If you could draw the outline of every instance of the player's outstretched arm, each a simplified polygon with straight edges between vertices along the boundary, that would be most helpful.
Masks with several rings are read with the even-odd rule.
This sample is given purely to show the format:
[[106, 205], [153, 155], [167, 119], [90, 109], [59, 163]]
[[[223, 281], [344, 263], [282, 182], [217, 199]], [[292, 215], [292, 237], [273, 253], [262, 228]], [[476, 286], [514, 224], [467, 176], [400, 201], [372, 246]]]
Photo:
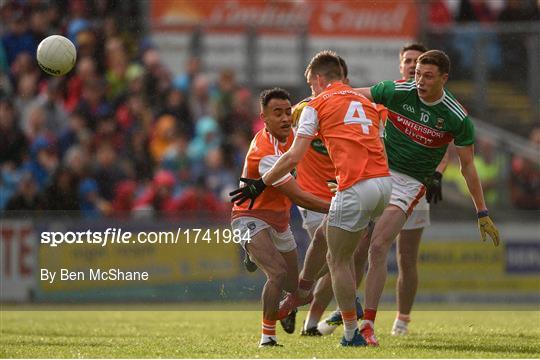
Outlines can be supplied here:
[[466, 181], [470, 193], [476, 208], [478, 216], [478, 227], [484, 242], [489, 234], [495, 246], [499, 246], [500, 238], [499, 233], [493, 222], [489, 217], [488, 210], [485, 204], [482, 187], [474, 162], [474, 146], [472, 145], [461, 147], [457, 147], [457, 150], [460, 161], [462, 174]]
[[288, 173], [292, 171], [305, 154], [309, 147], [311, 139], [306, 137], [296, 136], [290, 149], [281, 156], [269, 171], [264, 174], [262, 178], [264, 184], [273, 184]]
[[292, 179], [281, 185], [276, 188], [292, 200], [291, 201], [303, 208], [322, 213], [327, 213], [330, 207], [330, 203], [321, 199], [314, 195], [301, 189], [297, 184], [296, 180]]
[[368, 88], [354, 88], [353, 90], [358, 93], [364, 96], [368, 99], [373, 102], [374, 101], [372, 96], [371, 93], [371, 88], [367, 87]]

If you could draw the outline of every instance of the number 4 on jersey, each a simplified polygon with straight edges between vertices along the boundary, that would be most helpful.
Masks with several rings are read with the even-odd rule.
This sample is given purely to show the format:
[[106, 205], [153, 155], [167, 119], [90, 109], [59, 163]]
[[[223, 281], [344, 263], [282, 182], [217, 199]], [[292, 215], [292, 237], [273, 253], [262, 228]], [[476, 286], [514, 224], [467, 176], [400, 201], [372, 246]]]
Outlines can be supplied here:
[[369, 134], [369, 126], [373, 125], [371, 120], [366, 117], [363, 107], [361, 103], [356, 101], [351, 101], [346, 116], [345, 114], [344, 123], [347, 124], [360, 124], [362, 128], [363, 134]]

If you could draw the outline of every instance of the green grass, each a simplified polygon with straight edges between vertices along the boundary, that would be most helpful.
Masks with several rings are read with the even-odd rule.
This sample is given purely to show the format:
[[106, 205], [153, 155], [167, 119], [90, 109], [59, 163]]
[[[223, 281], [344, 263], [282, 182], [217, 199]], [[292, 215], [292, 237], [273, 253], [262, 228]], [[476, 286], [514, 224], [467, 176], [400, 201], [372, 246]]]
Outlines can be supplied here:
[[[339, 329], [333, 336], [314, 338], [300, 337], [298, 333], [289, 335], [278, 329], [278, 337], [284, 348], [257, 349], [260, 332], [261, 313], [257, 311], [140, 311], [106, 310], [30, 311], [8, 310], [4, 307], [0, 314], [0, 358], [144, 358], [148, 357], [187, 358], [422, 358], [540, 358], [540, 311], [414, 311], [409, 336], [397, 338], [388, 335], [395, 312], [385, 311], [378, 314], [377, 329], [381, 346], [377, 348], [341, 348], [338, 343], [343, 331]], [[306, 312], [299, 314], [297, 326], [301, 324]]]

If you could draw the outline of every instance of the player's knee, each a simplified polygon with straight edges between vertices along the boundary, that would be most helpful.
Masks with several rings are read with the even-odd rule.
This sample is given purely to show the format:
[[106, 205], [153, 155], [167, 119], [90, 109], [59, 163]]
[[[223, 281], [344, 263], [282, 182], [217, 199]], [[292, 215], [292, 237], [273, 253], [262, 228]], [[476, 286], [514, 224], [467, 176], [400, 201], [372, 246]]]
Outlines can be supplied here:
[[273, 270], [268, 274], [268, 279], [271, 283], [272, 282], [282, 289], [284, 288], [287, 278], [287, 273], [285, 269], [283, 268], [277, 268]]
[[323, 231], [319, 229], [315, 233], [313, 237], [313, 245], [312, 245], [314, 249], [317, 249], [317, 251], [324, 251], [327, 247], [326, 242], [326, 238]]
[[386, 257], [388, 252], [389, 247], [385, 244], [381, 242], [373, 242], [370, 247], [369, 250], [369, 258], [370, 263], [375, 262], [377, 262], [386, 261]]
[[352, 254], [332, 254], [331, 252], [327, 252], [327, 257], [326, 255], [328, 266], [332, 268], [340, 265], [350, 261]]
[[402, 255], [400, 255], [397, 260], [398, 268], [400, 273], [403, 273], [408, 275], [412, 274], [416, 274], [417, 270], [417, 262], [415, 258]]

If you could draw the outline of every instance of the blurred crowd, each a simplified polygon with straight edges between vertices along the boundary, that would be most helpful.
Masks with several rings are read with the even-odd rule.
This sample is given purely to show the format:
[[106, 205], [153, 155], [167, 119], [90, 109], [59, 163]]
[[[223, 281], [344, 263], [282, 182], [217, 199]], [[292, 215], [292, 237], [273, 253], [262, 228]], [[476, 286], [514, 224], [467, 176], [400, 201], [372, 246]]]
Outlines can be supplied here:
[[[184, 214], [194, 211], [205, 211], [213, 213], [228, 209], [228, 192], [237, 186], [239, 173], [254, 130], [258, 127], [256, 102], [250, 90], [237, 84], [233, 71], [223, 71], [216, 82], [212, 82], [201, 72], [199, 59], [191, 59], [182, 73], [174, 74], [162, 63], [159, 53], [143, 35], [126, 28], [117, 20], [129, 18], [131, 27], [141, 29], [140, 20], [132, 7], [120, 7], [120, 1], [72, 1], [62, 2], [9, 2], [1, 8], [2, 37], [1, 41], [0, 160], [0, 209], [25, 211], [44, 210], [82, 211], [85, 216], [122, 215], [141, 209], [141, 213]], [[46, 76], [37, 66], [34, 56], [37, 46], [42, 39], [51, 34], [64, 34], [77, 45], [78, 57], [76, 67], [68, 76], [61, 78]]]
[[[502, 31], [497, 32], [488, 25], [498, 23], [498, 24], [540, 21], [540, 1], [536, 0], [429, 0], [427, 7], [429, 22], [432, 27], [443, 31], [442, 33], [434, 34], [430, 42], [435, 44], [449, 54], [452, 59], [453, 78], [460, 77], [465, 79], [472, 74], [472, 69], [476, 66], [475, 51], [479, 49], [481, 41], [486, 48], [487, 70], [494, 78], [504, 78], [508, 76], [512, 79], [521, 80], [523, 75], [527, 74], [526, 63], [530, 36], [524, 30], [513, 32]], [[475, 24], [481, 26], [481, 30], [444, 33], [445, 30], [452, 28], [456, 29], [455, 25], [466, 25]], [[503, 68], [513, 68], [512, 73], [504, 72]]]
[[[237, 83], [233, 71], [223, 70], [214, 82], [202, 71], [200, 59], [191, 58], [184, 69], [175, 73], [164, 65], [157, 50], [142, 32], [142, 17], [137, 6], [112, 0], [69, 0], [49, 2], [28, 0], [0, 2], [0, 203], [0, 210], [40, 212], [54, 210], [64, 213], [76, 211], [86, 217], [138, 215], [151, 216], [157, 214], [174, 217], [196, 216], [201, 212], [223, 216], [230, 209], [228, 192], [237, 186], [244, 159], [253, 134], [263, 126], [258, 116], [257, 98], [250, 89]], [[34, 58], [37, 46], [42, 39], [53, 34], [63, 34], [75, 43], [78, 55], [76, 66], [66, 77], [56, 78], [45, 75], [38, 67]], [[512, 197], [517, 208], [540, 209], [540, 172], [536, 163], [517, 158], [511, 163], [516, 176], [512, 178]], [[531, 190], [537, 195], [534, 201], [529, 194]]]

